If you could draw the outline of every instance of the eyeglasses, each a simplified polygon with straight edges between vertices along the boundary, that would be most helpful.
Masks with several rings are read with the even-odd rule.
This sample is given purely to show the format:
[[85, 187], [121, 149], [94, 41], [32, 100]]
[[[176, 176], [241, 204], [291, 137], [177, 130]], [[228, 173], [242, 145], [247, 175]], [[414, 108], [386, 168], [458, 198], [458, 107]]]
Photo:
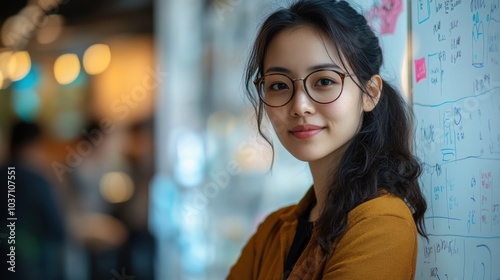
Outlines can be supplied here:
[[292, 79], [286, 75], [276, 73], [268, 74], [255, 80], [254, 83], [257, 89], [260, 98], [267, 106], [274, 107], [280, 107], [285, 105], [291, 101], [295, 92], [295, 81], [302, 80], [307, 94], [312, 100], [320, 104], [326, 104], [334, 102], [340, 97], [343, 90], [345, 76], [346, 77], [354, 76], [354, 74], [343, 73], [333, 70], [320, 69], [312, 72], [304, 78], [300, 78]]

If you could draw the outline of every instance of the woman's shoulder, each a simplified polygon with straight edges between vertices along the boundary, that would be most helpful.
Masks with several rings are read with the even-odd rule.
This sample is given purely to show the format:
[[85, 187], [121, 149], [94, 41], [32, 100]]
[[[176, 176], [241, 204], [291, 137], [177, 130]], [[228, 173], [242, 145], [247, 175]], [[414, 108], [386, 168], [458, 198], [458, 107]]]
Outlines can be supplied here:
[[413, 224], [413, 217], [410, 209], [403, 199], [394, 195], [387, 193], [373, 199], [367, 201], [359, 205], [352, 210], [351, 211], [348, 216], [350, 223], [352, 223], [370, 218], [381, 217], [385, 217], [398, 218], [409, 221]]
[[[348, 214], [348, 227], [344, 234], [339, 238], [332, 256], [326, 265], [325, 274], [327, 279], [414, 279], [418, 244], [416, 227], [409, 208], [402, 198], [389, 194], [383, 194], [378, 197], [367, 201], [359, 205]], [[398, 265], [394, 266], [397, 261]]]
[[[415, 257], [417, 245], [417, 230], [410, 209], [404, 201], [404, 200], [391, 194], [381, 194], [383, 195], [367, 201], [359, 205], [348, 214], [348, 227], [345, 233], [340, 239], [336, 250], [337, 256], [335, 260], [346, 258], [351, 258], [354, 252], [361, 254], [373, 256], [379, 254], [391, 254], [405, 252], [410, 260]], [[378, 256], [373, 259], [379, 259], [382, 257]]]

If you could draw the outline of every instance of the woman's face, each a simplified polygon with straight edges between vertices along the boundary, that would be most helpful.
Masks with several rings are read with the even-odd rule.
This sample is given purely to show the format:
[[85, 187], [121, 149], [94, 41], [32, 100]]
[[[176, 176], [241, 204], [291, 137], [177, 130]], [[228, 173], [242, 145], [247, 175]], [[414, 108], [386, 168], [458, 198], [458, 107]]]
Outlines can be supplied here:
[[[351, 140], [361, 127], [363, 110], [370, 110], [363, 102], [364, 95], [353, 81], [354, 77], [345, 77], [343, 90], [341, 95], [335, 102], [327, 104], [319, 104], [312, 100], [307, 94], [304, 87], [304, 83], [300, 80], [295, 81], [295, 92], [291, 101], [282, 107], [266, 107], [267, 114], [279, 139], [286, 149], [299, 160], [312, 162], [323, 159], [333, 160], [340, 159]], [[293, 79], [305, 77], [315, 69], [319, 67], [338, 71], [344, 73], [351, 73], [350, 69], [343, 68], [335, 48], [328, 38], [309, 26], [301, 26], [293, 28], [286, 29], [278, 34], [269, 44], [264, 61], [264, 75], [274, 73], [284, 74]]]

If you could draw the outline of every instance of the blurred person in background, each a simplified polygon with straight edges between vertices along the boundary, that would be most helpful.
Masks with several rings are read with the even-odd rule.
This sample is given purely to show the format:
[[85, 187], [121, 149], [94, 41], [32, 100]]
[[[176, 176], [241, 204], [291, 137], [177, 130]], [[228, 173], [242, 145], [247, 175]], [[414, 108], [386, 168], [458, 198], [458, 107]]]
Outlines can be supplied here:
[[[99, 121], [90, 118], [82, 133], [72, 143], [67, 146], [67, 156], [71, 155], [77, 164], [73, 164], [71, 172], [65, 173], [64, 182], [67, 186], [67, 214], [72, 237], [72, 253], [78, 264], [72, 262], [72, 271], [80, 270], [80, 274], [86, 274], [81, 279], [111, 279], [114, 272], [120, 274], [121, 267], [117, 260], [121, 257], [118, 251], [128, 237], [128, 229], [124, 223], [114, 215], [114, 204], [108, 200], [104, 194], [109, 194], [110, 192], [103, 189], [103, 183], [108, 174], [113, 174], [124, 168], [124, 161], [120, 153], [123, 143], [121, 130], [114, 125], [109, 129], [100, 125]], [[122, 187], [122, 182], [113, 180], [111, 187], [111, 194], [115, 191], [119, 191]], [[78, 151], [84, 151], [78, 147], [87, 147], [84, 153]]]
[[267, 115], [281, 143], [297, 159], [308, 162], [313, 179], [313, 185], [298, 204], [280, 209], [267, 217], [244, 247], [239, 259], [229, 272], [228, 279], [411, 279], [415, 277], [417, 250], [417, 232], [426, 237], [423, 221], [426, 205], [418, 183], [421, 168], [411, 152], [411, 135], [410, 109], [397, 91], [379, 76], [383, 58], [378, 39], [363, 16], [357, 12], [345, 1], [323, 0], [303, 0], [275, 12], [267, 18], [259, 32], [248, 63], [246, 77], [247, 91], [256, 111], [259, 133], [271, 144], [270, 138], [261, 129], [263, 114]]
[[96, 120], [91, 120], [71, 150], [84, 142], [88, 142], [89, 150], [70, 174], [66, 174], [70, 192], [69, 214], [71, 227], [77, 243], [73, 250], [75, 255], [84, 260], [78, 264], [88, 269], [88, 279], [109, 279], [124, 275], [141, 279], [153, 279], [154, 240], [147, 228], [148, 191], [149, 181], [153, 173], [152, 123], [148, 121], [136, 123], [123, 127], [113, 124], [106, 129]]
[[118, 262], [120, 267], [126, 267], [128, 274], [136, 276], [141, 279], [148, 280], [154, 279], [154, 259], [156, 243], [148, 228], [148, 217], [149, 189], [150, 181], [154, 173], [154, 169], [153, 128], [154, 124], [152, 118], [135, 122], [128, 126], [126, 130], [126, 142], [124, 146], [124, 153], [128, 167], [127, 169], [134, 186], [134, 193], [130, 200], [116, 205], [114, 209], [114, 214], [123, 221], [129, 230], [129, 237], [120, 249]]
[[[41, 144], [42, 132], [37, 124], [19, 121], [12, 126], [10, 135], [9, 158], [6, 166], [2, 167], [0, 172], [7, 178], [8, 167], [15, 167], [15, 177], [12, 181], [15, 186], [15, 206], [14, 217], [18, 219], [15, 222], [15, 244], [8, 244], [6, 239], [1, 240], [2, 253], [1, 260], [3, 266], [1, 274], [3, 279], [41, 280], [50, 279], [64, 279], [64, 256], [66, 231], [61, 210], [61, 203], [52, 184], [43, 173], [43, 152]], [[7, 264], [6, 255], [11, 245], [15, 245], [15, 273], [8, 271], [6, 265]], [[7, 204], [1, 204], [5, 207], [2, 211], [2, 221], [7, 221]], [[5, 200], [7, 198], [7, 191], [4, 187]], [[4, 227], [2, 233], [9, 229]]]

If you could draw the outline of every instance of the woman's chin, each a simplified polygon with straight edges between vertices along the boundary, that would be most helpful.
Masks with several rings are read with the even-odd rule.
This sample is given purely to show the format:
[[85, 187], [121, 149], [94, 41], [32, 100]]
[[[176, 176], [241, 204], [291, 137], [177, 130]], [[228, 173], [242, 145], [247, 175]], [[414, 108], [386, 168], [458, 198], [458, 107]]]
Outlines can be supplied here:
[[294, 157], [300, 161], [306, 162], [310, 162], [315, 161], [321, 158], [321, 157], [318, 156], [310, 153], [306, 153], [290, 152]]

